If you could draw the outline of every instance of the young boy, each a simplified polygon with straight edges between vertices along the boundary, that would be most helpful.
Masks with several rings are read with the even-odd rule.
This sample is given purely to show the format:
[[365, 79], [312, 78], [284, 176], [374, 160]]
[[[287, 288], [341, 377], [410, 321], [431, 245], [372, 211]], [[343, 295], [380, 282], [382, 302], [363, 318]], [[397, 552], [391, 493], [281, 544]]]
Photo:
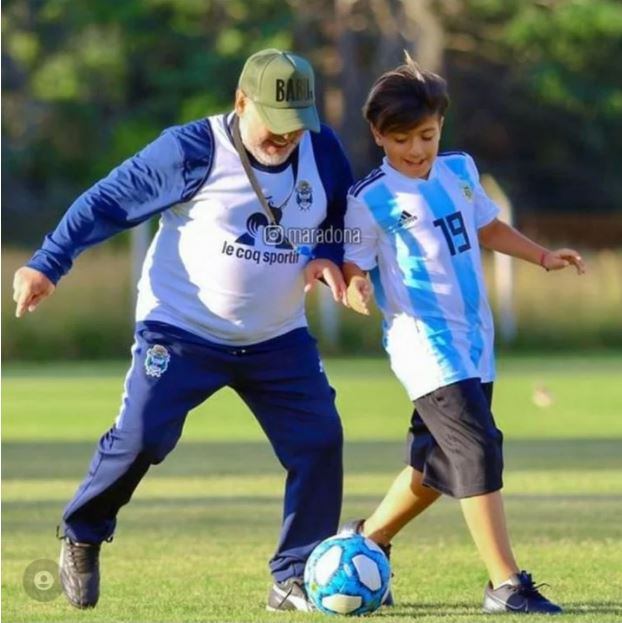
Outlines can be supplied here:
[[580, 275], [585, 269], [580, 255], [572, 249], [547, 250], [496, 218], [499, 210], [482, 188], [473, 159], [463, 152], [438, 153], [444, 114], [449, 102], [445, 80], [420, 68], [407, 56], [405, 64], [381, 76], [373, 86], [363, 110], [375, 140], [386, 154], [381, 166], [350, 188], [345, 226], [361, 230], [361, 244], [346, 245], [344, 272], [348, 286], [348, 305], [366, 315], [373, 291], [384, 318], [384, 340], [393, 370], [416, 405], [409, 430], [409, 465], [399, 474], [382, 502], [369, 519], [354, 523], [354, 528], [386, 548], [395, 534], [443, 494], [459, 498], [466, 523], [490, 575], [484, 598], [484, 612], [560, 613], [562, 609], [541, 595], [528, 573], [519, 569], [510, 546], [502, 500], [502, 435], [490, 412], [494, 376], [493, 323], [482, 274], [479, 245], [531, 262], [550, 272], [574, 265]]

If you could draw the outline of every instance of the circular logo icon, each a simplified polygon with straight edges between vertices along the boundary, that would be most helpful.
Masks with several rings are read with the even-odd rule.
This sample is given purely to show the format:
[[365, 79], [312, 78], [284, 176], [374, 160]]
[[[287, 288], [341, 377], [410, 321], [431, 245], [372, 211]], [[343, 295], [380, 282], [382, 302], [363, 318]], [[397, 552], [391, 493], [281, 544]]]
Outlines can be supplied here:
[[26, 568], [23, 575], [23, 586], [26, 593], [31, 598], [41, 602], [46, 602], [54, 599], [59, 596], [62, 591], [59, 576], [59, 568], [57, 563], [50, 560], [42, 559], [31, 562]]

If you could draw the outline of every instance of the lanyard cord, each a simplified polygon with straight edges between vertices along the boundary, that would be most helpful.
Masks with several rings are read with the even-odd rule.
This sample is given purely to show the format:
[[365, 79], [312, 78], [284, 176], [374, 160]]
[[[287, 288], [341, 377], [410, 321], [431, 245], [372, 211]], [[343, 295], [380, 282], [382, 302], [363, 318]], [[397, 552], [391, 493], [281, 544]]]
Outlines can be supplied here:
[[[234, 145], [237, 151], [246, 174], [253, 189], [268, 218], [270, 223], [274, 225], [278, 224], [271, 206], [269, 204], [264, 195], [253, 170], [246, 150], [243, 144], [239, 128], [239, 117], [234, 115], [231, 131]], [[286, 199], [277, 209], [283, 208], [289, 201], [296, 187], [297, 182], [298, 164], [298, 158], [296, 153], [292, 159], [293, 178], [294, 178], [292, 187]]]

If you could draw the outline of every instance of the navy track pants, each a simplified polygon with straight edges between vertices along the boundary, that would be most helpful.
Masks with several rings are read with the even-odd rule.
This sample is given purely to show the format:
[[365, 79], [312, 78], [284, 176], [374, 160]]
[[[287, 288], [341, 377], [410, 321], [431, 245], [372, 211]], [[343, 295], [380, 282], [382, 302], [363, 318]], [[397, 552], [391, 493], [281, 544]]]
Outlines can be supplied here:
[[151, 464], [160, 463], [175, 446], [181, 435], [187, 413], [226, 385], [233, 388], [250, 408], [268, 438], [279, 461], [287, 471], [282, 528], [276, 552], [270, 562], [270, 569], [276, 581], [302, 575], [306, 559], [315, 545], [336, 532], [341, 508], [342, 490], [342, 428], [335, 406], [335, 394], [324, 373], [314, 339], [304, 327], [253, 346], [235, 347], [211, 343], [185, 331], [162, 323], [144, 322], [137, 325], [131, 368], [127, 374], [121, 411], [113, 427], [101, 437], [86, 477], [63, 513], [64, 534], [78, 542], [99, 543], [113, 536], [119, 508], [127, 503]]

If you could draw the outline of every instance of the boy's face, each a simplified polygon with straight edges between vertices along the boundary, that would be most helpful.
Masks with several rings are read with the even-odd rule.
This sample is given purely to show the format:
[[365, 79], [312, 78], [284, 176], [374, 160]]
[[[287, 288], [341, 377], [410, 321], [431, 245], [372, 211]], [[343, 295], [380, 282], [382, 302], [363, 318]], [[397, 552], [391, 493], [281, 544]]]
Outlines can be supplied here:
[[373, 125], [371, 128], [376, 144], [382, 147], [391, 166], [404, 175], [413, 178], [427, 178], [438, 153], [443, 122], [443, 118], [437, 115], [432, 115], [424, 118], [416, 127], [406, 131], [394, 131], [381, 134]]

